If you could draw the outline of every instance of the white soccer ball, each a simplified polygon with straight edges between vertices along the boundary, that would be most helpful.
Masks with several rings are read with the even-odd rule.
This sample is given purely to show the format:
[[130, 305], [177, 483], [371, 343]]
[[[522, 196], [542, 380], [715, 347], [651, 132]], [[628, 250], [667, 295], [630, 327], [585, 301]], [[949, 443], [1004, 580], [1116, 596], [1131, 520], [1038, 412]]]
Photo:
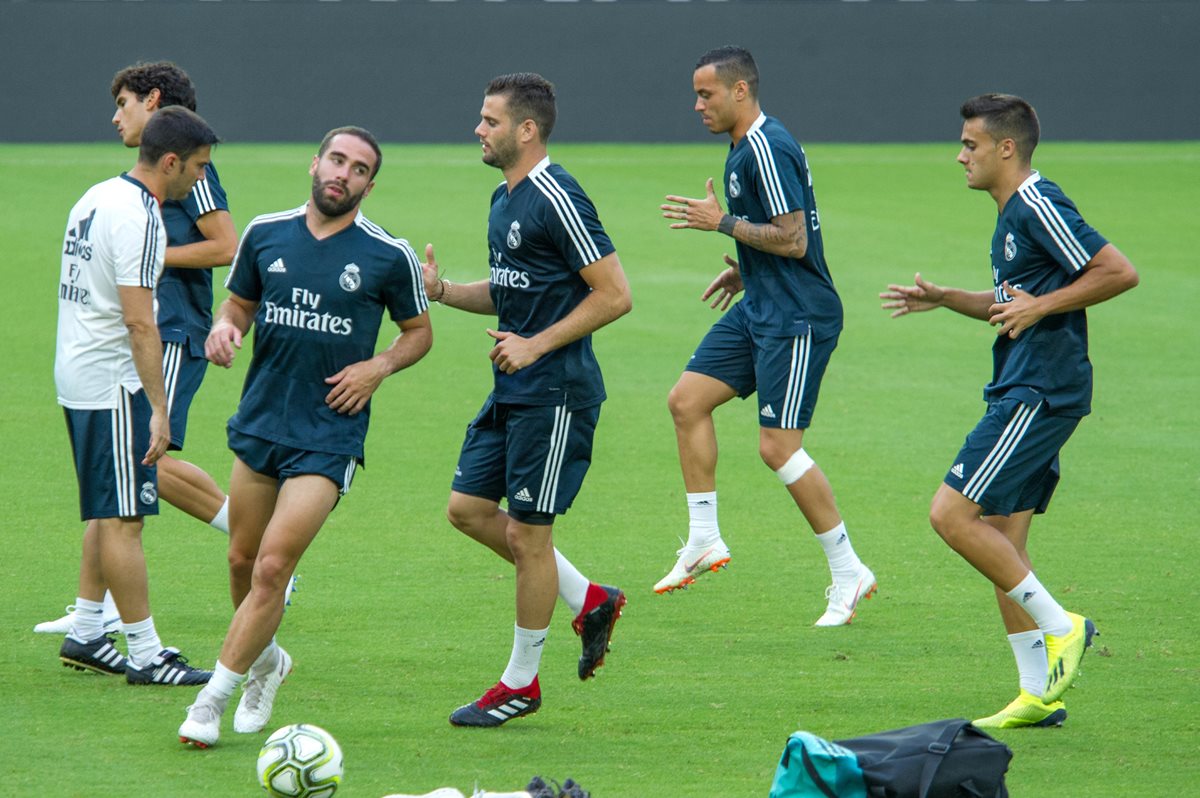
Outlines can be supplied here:
[[343, 774], [343, 756], [339, 744], [326, 730], [312, 724], [295, 724], [279, 728], [265, 741], [258, 755], [257, 770], [259, 783], [268, 794], [280, 798], [327, 798], [336, 792]]

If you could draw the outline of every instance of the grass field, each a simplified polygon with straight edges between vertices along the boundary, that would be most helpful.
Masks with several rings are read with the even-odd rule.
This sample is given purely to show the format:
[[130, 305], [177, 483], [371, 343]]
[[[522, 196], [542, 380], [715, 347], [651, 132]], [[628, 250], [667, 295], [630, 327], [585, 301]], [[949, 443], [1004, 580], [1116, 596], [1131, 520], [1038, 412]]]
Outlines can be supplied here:
[[[453, 729], [446, 715], [496, 681], [511, 642], [513, 576], [508, 566], [452, 529], [442, 514], [462, 432], [489, 389], [487, 320], [434, 306], [435, 346], [422, 363], [384, 383], [374, 402], [367, 466], [300, 565], [301, 588], [279, 634], [297, 662], [270, 723], [313, 722], [332, 730], [346, 752], [346, 798], [456, 786], [514, 789], [534, 775], [575, 778], [600, 798], [766, 796], [785, 737], [799, 727], [835, 739], [938, 718], [990, 714], [1016, 694], [1015, 670], [988, 584], [938, 540], [927, 524], [927, 503], [966, 432], [982, 413], [981, 389], [990, 374], [990, 328], [946, 312], [891, 321], [879, 308], [878, 291], [919, 271], [939, 283], [988, 288], [987, 251], [996, 211], [988, 196], [965, 189], [952, 132], [946, 145], [809, 145], [830, 267], [846, 307], [846, 326], [805, 445], [829, 475], [859, 552], [879, 576], [880, 591], [850, 628], [815, 630], [828, 574], [818, 547], [775, 478], [758, 460], [755, 409], [739, 402], [718, 412], [722, 529], [735, 555], [730, 569], [669, 598], [652, 594], [687, 527], [666, 393], [715, 314], [697, 300], [730, 243], [717, 235], [668, 230], [656, 209], [664, 193], [701, 194], [705, 177], [720, 176], [724, 146], [558, 145], [551, 153], [580, 179], [597, 205], [634, 287], [634, 312], [595, 337], [609, 392], [586, 489], [556, 529], [557, 544], [592, 578], [623, 586], [631, 598], [605, 668], [587, 685], [576, 680], [577, 642], [560, 607], [543, 660], [541, 713], [492, 732]], [[1035, 522], [1032, 549], [1041, 579], [1069, 606], [1094, 618], [1102, 634], [1067, 702], [1070, 718], [1063, 729], [1000, 733], [1015, 752], [1008, 781], [1014, 796], [1175, 796], [1200, 780], [1200, 654], [1196, 571], [1200, 449], [1196, 408], [1200, 360], [1190, 308], [1199, 292], [1200, 147], [1195, 144], [1047, 144], [1035, 161], [1140, 268], [1140, 288], [1090, 312], [1095, 406], [1063, 453], [1064, 478], [1049, 514]], [[73, 146], [0, 145], [4, 303], [0, 429], [3, 556], [0, 560], [0, 793], [35, 796], [252, 796], [259, 735], [234, 735], [227, 720], [219, 746], [207, 752], [185, 749], [174, 737], [193, 688], [134, 688], [59, 667], [56, 640], [29, 631], [75, 597], [80, 537], [74, 475], [52, 378], [59, 251], [66, 212], [86, 187], [129, 166], [132, 156], [113, 144]], [[499, 177], [466, 145], [386, 147], [384, 167], [365, 213], [420, 248], [429, 240], [454, 281], [485, 275], [487, 197]], [[230, 617], [222, 536], [165, 505], [145, 530], [154, 614], [165, 641], [211, 668]], [[229, 144], [215, 155], [240, 230], [255, 214], [297, 206], [308, 196], [310, 147]], [[226, 483], [230, 466], [223, 426], [236, 404], [248, 351], [231, 373], [211, 368], [190, 418], [186, 456]]]

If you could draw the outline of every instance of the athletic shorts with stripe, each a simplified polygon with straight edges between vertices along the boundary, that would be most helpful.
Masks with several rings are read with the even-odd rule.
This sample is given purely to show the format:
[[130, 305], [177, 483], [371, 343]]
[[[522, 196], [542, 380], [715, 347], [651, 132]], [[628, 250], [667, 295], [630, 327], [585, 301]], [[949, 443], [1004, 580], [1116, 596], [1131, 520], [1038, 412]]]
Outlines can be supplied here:
[[81, 520], [156, 515], [158, 511], [157, 480], [156, 467], [143, 465], [142, 460], [149, 448], [152, 410], [143, 390], [132, 394], [120, 388], [117, 409], [87, 410], [64, 408], [66, 423], [79, 487]]
[[190, 405], [203, 380], [208, 362], [204, 357], [198, 357], [191, 354], [187, 343], [163, 341], [163, 369], [171, 431], [170, 450], [179, 450], [183, 448]]
[[280, 486], [287, 479], [303, 475], [315, 475], [324, 476], [338, 486], [339, 495], [344, 495], [349, 491], [359, 460], [352, 455], [307, 451], [246, 434], [227, 427], [228, 445], [232, 452], [246, 465], [254, 471], [277, 480]]
[[1080, 418], [1051, 414], [1043, 401], [1032, 404], [1013, 398], [1003, 398], [989, 404], [987, 412], [965, 441], [943, 482], [980, 506], [984, 515], [1007, 515], [1032, 509], [1039, 513], [1045, 511], [1059, 479], [1059, 452], [1079, 424]]
[[838, 340], [837, 336], [815, 342], [810, 331], [798, 336], [767, 335], [753, 330], [739, 301], [704, 336], [684, 370], [709, 376], [728, 384], [744, 400], [757, 391], [760, 427], [791, 429], [807, 429], [811, 422], [822, 378]]
[[577, 496], [591, 461], [593, 439], [600, 412], [600, 405], [569, 411], [564, 406], [534, 406], [497, 404], [490, 395], [476, 418], [469, 423], [452, 484], [453, 491], [498, 502], [505, 497], [509, 514], [525, 524], [551, 525], [555, 515], [564, 514]]

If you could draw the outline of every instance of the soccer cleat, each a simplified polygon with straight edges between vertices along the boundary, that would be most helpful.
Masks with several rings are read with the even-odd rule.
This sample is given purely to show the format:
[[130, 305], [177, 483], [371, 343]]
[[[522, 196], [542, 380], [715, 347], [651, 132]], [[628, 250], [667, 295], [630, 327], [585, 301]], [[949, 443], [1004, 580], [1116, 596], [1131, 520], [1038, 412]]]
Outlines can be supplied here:
[[178, 686], [207, 684], [213, 672], [192, 667], [176, 648], [169, 647], [161, 650], [145, 668], [139, 668], [133, 665], [132, 661], [128, 662], [125, 671], [128, 684], [141, 685], [154, 684]]
[[1040, 698], [1022, 689], [1017, 698], [996, 714], [972, 721], [973, 726], [983, 729], [1007, 729], [1033, 727], [1061, 727], [1068, 716], [1062, 700], [1045, 702]]
[[485, 693], [481, 698], [454, 711], [449, 718], [451, 725], [463, 727], [497, 727], [514, 718], [532, 714], [539, 709], [541, 704], [540, 689], [536, 675], [530, 686], [514, 690], [499, 682]]
[[1093, 636], [1097, 634], [1096, 628], [1091, 620], [1076, 614], [1067, 612], [1072, 624], [1072, 630], [1063, 636], [1045, 635], [1046, 650], [1050, 669], [1042, 699], [1048, 703], [1059, 700], [1077, 676], [1084, 653], [1091, 644]]
[[723, 541], [719, 538], [714, 542], [705, 546], [694, 547], [688, 544], [677, 551], [678, 559], [669, 574], [655, 584], [654, 592], [658, 594], [669, 593], [693, 583], [697, 577], [709, 571], [715, 572], [720, 568], [726, 567], [731, 560], [730, 551]]
[[603, 665], [616, 621], [622, 614], [622, 608], [627, 602], [625, 595], [619, 588], [608, 586], [600, 586], [608, 595], [607, 599], [585, 614], [581, 612], [571, 623], [575, 633], [581, 637], [582, 645], [582, 653], [578, 662], [578, 674], [581, 681], [594, 676], [595, 670]]
[[872, 571], [864, 564], [853, 582], [842, 585], [836, 581], [826, 589], [825, 594], [828, 602], [825, 613], [813, 624], [818, 627], [827, 627], [849, 625], [856, 614], [856, 608], [860, 600], [871, 598], [877, 590], [877, 581]]
[[113, 645], [112, 634], [106, 634], [91, 641], [82, 643], [71, 637], [65, 638], [60, 650], [60, 659], [64, 666], [81, 670], [87, 670], [106, 675], [127, 673], [127, 660]]
[[[67, 614], [57, 619], [36, 624], [32, 630], [36, 633], [65, 635], [71, 632], [73, 614], [75, 609], [74, 605], [69, 605], [65, 608]], [[112, 616], [103, 620], [103, 634], [117, 633], [121, 632], [120, 616]]]
[[264, 676], [256, 676], [252, 670], [244, 685], [242, 697], [235, 712], [233, 724], [236, 733], [257, 733], [264, 729], [272, 714], [273, 703], [277, 690], [292, 670], [293, 660], [282, 647], [278, 647], [278, 655], [275, 667]]
[[300, 576], [294, 573], [289, 579], [289, 581], [285, 590], [285, 595], [284, 612], [293, 603], [293, 594], [298, 592]]
[[213, 704], [199, 701], [187, 708], [187, 717], [178, 730], [179, 742], [186, 744], [191, 744], [200, 749], [205, 749], [215, 744], [219, 740], [221, 712]]

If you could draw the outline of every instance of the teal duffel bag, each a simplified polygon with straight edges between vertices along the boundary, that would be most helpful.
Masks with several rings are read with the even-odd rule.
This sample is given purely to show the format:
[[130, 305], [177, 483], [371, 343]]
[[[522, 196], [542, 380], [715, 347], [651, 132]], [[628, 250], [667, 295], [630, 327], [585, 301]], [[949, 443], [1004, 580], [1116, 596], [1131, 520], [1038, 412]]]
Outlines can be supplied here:
[[789, 736], [778, 766], [770, 793], [770, 798], [867, 798], [863, 771], [859, 765], [856, 753], [842, 746], [807, 732], [799, 731]]

